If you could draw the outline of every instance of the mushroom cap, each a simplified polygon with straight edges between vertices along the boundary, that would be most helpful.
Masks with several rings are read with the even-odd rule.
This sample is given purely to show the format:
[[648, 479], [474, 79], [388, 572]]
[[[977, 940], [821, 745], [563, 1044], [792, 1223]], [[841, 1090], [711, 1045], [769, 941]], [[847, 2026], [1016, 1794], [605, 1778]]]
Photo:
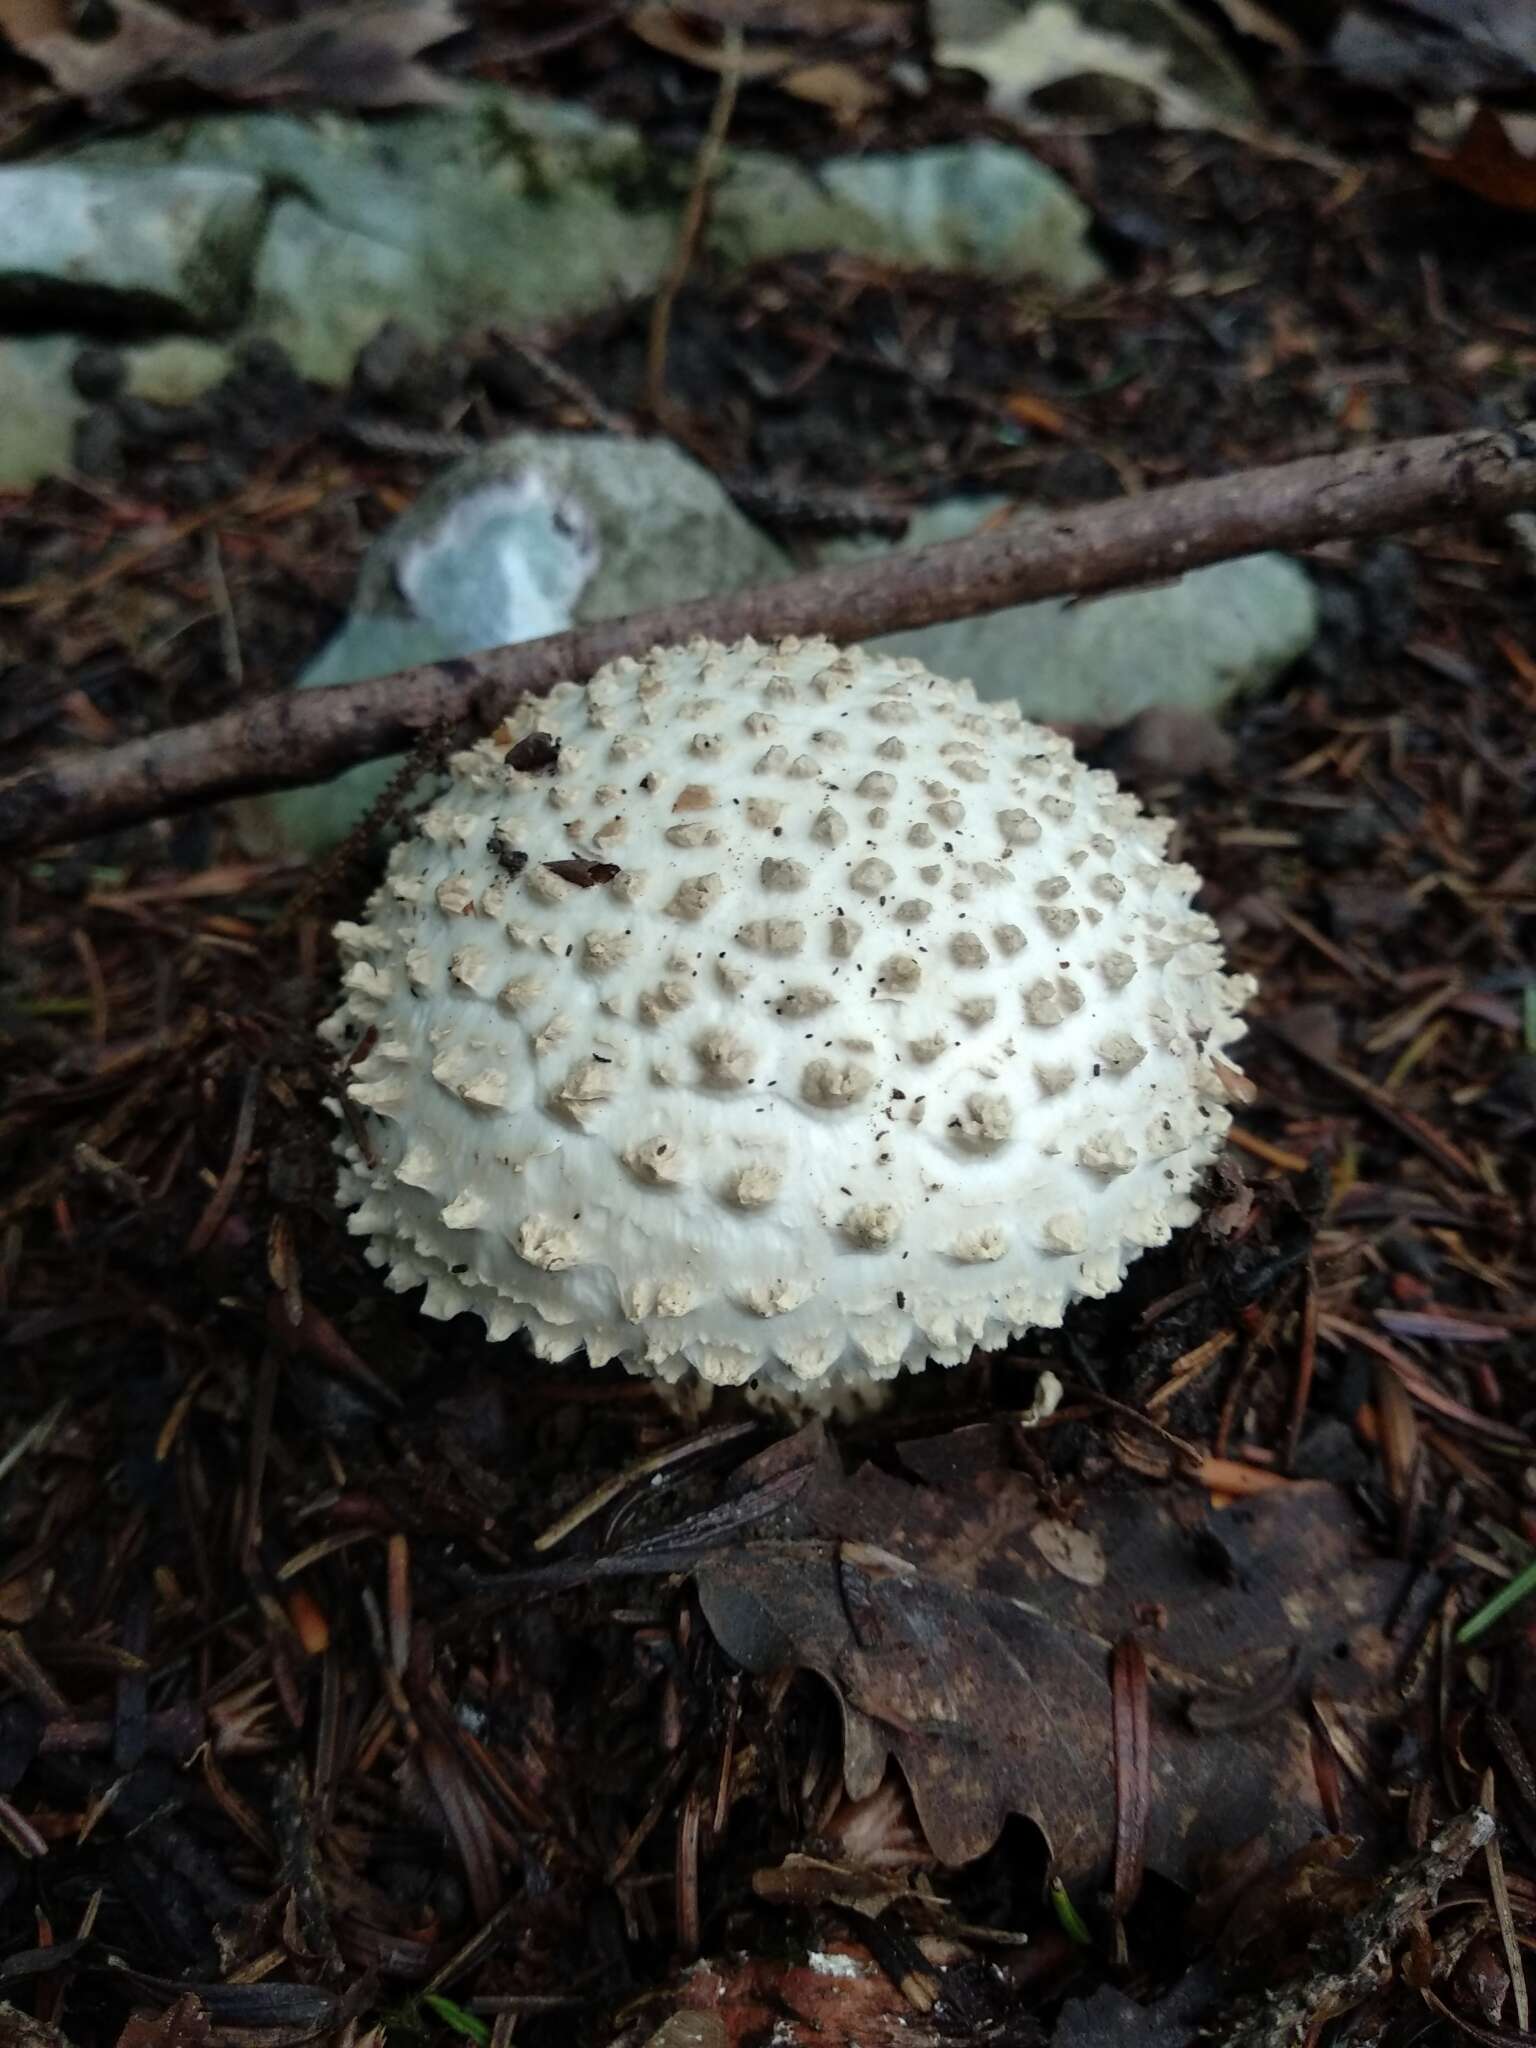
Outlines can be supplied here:
[[1254, 983], [1225, 973], [1214, 923], [1190, 907], [1199, 876], [1162, 856], [1169, 830], [1055, 735], [912, 660], [790, 638], [657, 649], [531, 702], [451, 762], [448, 785], [397, 846], [360, 922], [338, 925], [346, 998], [321, 1031], [345, 1058], [339, 1198], [395, 1291], [424, 1286], [427, 1315], [477, 1311], [493, 1340], [526, 1330], [539, 1357], [611, 1359], [665, 1379], [752, 1385], [772, 1400], [835, 1392], [1059, 1323], [1070, 1301], [1115, 1292], [1133, 1258], [1197, 1216], [1191, 1190], [1220, 1147], [1241, 1076], [1222, 1058]]

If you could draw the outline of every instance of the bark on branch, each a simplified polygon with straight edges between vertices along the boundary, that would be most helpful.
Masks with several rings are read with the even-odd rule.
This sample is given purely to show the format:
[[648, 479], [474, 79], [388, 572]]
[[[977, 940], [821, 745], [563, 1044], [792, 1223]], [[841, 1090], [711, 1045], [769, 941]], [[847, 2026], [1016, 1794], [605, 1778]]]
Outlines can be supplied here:
[[419, 667], [385, 679], [265, 696], [225, 714], [100, 751], [77, 749], [53, 754], [0, 784], [0, 857], [14, 856], [231, 796], [318, 781], [363, 760], [403, 750], [444, 720], [490, 728], [523, 693], [543, 693], [563, 676], [586, 676], [609, 659], [701, 634], [723, 640], [821, 632], [847, 642], [1056, 596], [1094, 594], [1265, 548], [1287, 549], [1536, 506], [1536, 429], [1525, 427], [1409, 440], [1179, 485], [1065, 514], [1029, 514], [985, 535], [801, 575], [748, 591], [651, 610], [463, 660]]

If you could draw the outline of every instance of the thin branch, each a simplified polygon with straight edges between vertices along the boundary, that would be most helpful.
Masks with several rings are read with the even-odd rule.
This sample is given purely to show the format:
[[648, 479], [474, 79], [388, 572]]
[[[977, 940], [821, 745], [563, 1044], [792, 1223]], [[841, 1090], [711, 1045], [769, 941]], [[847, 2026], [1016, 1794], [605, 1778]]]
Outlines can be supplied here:
[[670, 269], [653, 303], [648, 332], [646, 376], [648, 405], [654, 418], [669, 426], [676, 410], [667, 392], [667, 361], [674, 304], [688, 276], [707, 213], [710, 191], [727, 137], [740, 85], [743, 35], [739, 24], [727, 28], [724, 50], [724, 63], [709, 123], [697, 156], [694, 174]]
[[219, 716], [101, 751], [76, 749], [51, 755], [0, 784], [0, 857], [13, 856], [232, 796], [314, 782], [362, 761], [405, 750], [438, 721], [490, 729], [524, 693], [542, 694], [565, 676], [586, 677], [608, 661], [700, 635], [722, 640], [823, 634], [843, 643], [1058, 596], [1097, 593], [1267, 548], [1291, 549], [1467, 518], [1494, 518], [1536, 505], [1536, 429], [1523, 428], [1403, 441], [1165, 488], [1071, 513], [1027, 514], [984, 534], [797, 576], [743, 592], [659, 608], [461, 660], [411, 669], [391, 678], [265, 696]]

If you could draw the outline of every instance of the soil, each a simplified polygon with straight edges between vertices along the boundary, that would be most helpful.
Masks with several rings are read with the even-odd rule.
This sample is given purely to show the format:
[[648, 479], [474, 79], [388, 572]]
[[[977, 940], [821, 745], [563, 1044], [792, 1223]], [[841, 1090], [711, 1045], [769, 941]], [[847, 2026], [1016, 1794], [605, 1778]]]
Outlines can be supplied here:
[[[641, 1538], [714, 1509], [780, 1431], [724, 1404], [694, 1429], [620, 1373], [553, 1372], [383, 1291], [331, 1204], [326, 1067], [312, 1029], [331, 1001], [330, 924], [364, 893], [377, 852], [366, 838], [314, 873], [244, 860], [220, 815], [196, 815], [54, 854], [3, 876], [0, 1244], [0, 2024], [31, 2042], [356, 2040], [361, 2032], [551, 2043], [646, 2039], [680, 2002], [714, 2006], [725, 2037], [1116, 2040], [1127, 1996], [1149, 2041], [1315, 1963], [1307, 1943], [1362, 1908], [1369, 1882], [1477, 1799], [1499, 1805], [1503, 1854], [1474, 1859], [1433, 1920], [1405, 1912], [1350, 2037], [1520, 2039], [1508, 1960], [1536, 1937], [1536, 1637], [1527, 1607], [1460, 1649], [1454, 1635], [1536, 1544], [1533, 1257], [1536, 1143], [1536, 657], [1529, 544], [1494, 528], [1318, 551], [1323, 637], [1279, 691], [1239, 710], [1207, 773], [1151, 730], [1102, 743], [1118, 772], [1173, 816], [1236, 966], [1262, 983], [1244, 1063], [1255, 1088], [1199, 1229], [1137, 1265], [1124, 1292], [1001, 1355], [906, 1385], [893, 1410], [834, 1430], [841, 1465], [897, 1472], [906, 1445], [1025, 1412], [1046, 1367], [1068, 1386], [1048, 1428], [1008, 1430], [988, 1453], [1066, 1515], [1148, 1488], [1218, 1530], [1225, 1501], [1326, 1481], [1356, 1556], [1396, 1561], [1430, 1632], [1397, 1639], [1416, 1672], [1365, 1742], [1310, 1690], [1312, 1851], [1268, 1867], [1252, 1845], [1127, 1886], [1106, 1839], [1102, 1882], [1053, 1901], [1045, 1844], [1024, 1819], [963, 1870], [936, 1867], [895, 1774], [870, 1801], [842, 1797], [840, 1714], [822, 1678], [742, 1672], [715, 1644], [688, 1568], [616, 1572]], [[1392, 107], [1286, 77], [1275, 123], [1305, 149], [1139, 130], [1043, 144], [1095, 211], [1112, 281], [1065, 311], [1015, 291], [836, 260], [775, 265], [728, 289], [695, 275], [673, 313], [670, 388], [696, 452], [787, 545], [831, 526], [892, 525], [927, 497], [972, 488], [1062, 504], [1367, 440], [1522, 419], [1536, 387], [1532, 228], [1434, 177]], [[255, 351], [221, 392], [171, 415], [117, 397], [105, 342], [76, 474], [5, 504], [0, 532], [3, 757], [119, 740], [285, 682], [343, 615], [360, 555], [454, 447], [524, 425], [644, 424], [645, 305], [519, 347], [482, 335], [443, 358], [392, 338], [340, 397], [305, 390], [274, 350]], [[699, 136], [710, 82], [608, 30], [509, 72]], [[745, 135], [826, 146], [825, 117], [763, 87], [742, 96]], [[925, 133], [992, 125], [952, 84], [922, 114]], [[871, 1870], [904, 1893], [891, 1913], [870, 1907]], [[552, 1557], [566, 1575], [486, 1586]]]

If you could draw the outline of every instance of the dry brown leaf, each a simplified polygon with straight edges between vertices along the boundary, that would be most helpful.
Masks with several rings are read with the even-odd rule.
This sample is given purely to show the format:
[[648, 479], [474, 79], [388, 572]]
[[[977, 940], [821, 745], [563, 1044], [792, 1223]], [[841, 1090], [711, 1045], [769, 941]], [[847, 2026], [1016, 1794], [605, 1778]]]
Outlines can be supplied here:
[[[784, 2048], [938, 2048], [946, 2029], [927, 2020], [865, 1947], [837, 1940], [802, 1963], [753, 1958], [701, 1963], [690, 1970], [678, 1994], [690, 2017], [717, 2019], [722, 2033], [704, 2039], [702, 2048], [741, 2048], [771, 2039]], [[670, 2036], [664, 2048], [680, 2048], [676, 2037]]]
[[1108, 1563], [1099, 1540], [1092, 1530], [1079, 1528], [1054, 1519], [1041, 1519], [1029, 1529], [1029, 1538], [1049, 1565], [1065, 1578], [1080, 1585], [1094, 1587], [1103, 1585], [1108, 1575]]
[[[773, 83], [781, 90], [804, 101], [827, 107], [842, 122], [851, 123], [890, 96], [884, 82], [841, 60], [804, 60], [794, 49], [780, 45], [747, 49], [734, 65], [743, 80]], [[693, 29], [677, 11], [662, 2], [640, 6], [628, 18], [629, 29], [651, 47], [718, 75], [732, 64], [725, 44]]]
[[1003, 402], [1010, 416], [1022, 424], [1048, 434], [1062, 438], [1074, 438], [1076, 430], [1063, 412], [1050, 401], [1036, 394], [1021, 390], [1009, 394]]
[[293, 23], [225, 40], [187, 70], [188, 78], [213, 93], [242, 101], [305, 100], [327, 105], [379, 108], [454, 104], [460, 95], [452, 83], [416, 61], [421, 52], [459, 32], [463, 24], [456, 0], [349, 0], [349, 4], [313, 12]]
[[1408, 1498], [1410, 1485], [1419, 1450], [1419, 1433], [1413, 1405], [1406, 1389], [1383, 1360], [1373, 1361], [1375, 1403], [1383, 1465], [1390, 1497], [1401, 1506]]
[[626, 19], [630, 30], [650, 47], [716, 73], [734, 67], [745, 81], [769, 78], [782, 71], [790, 60], [782, 49], [746, 49], [733, 61], [725, 45], [693, 29], [665, 0], [637, 7]]
[[9, 1626], [18, 1626], [35, 1621], [47, 1607], [54, 1581], [54, 1573], [50, 1568], [38, 1567], [29, 1572], [0, 1582], [0, 1621]]
[[1221, 1956], [1254, 1975], [1292, 1974], [1314, 1936], [1366, 1904], [1372, 1890], [1372, 1874], [1347, 1868], [1360, 1845], [1356, 1837], [1322, 1836], [1301, 1846], [1276, 1866], [1265, 1871], [1239, 1897], [1219, 1936]]
[[212, 34], [145, 0], [115, 0], [116, 30], [110, 37], [88, 40], [73, 33], [71, 0], [0, 0], [0, 28], [17, 52], [43, 67], [64, 95], [89, 101], [105, 98], [154, 73], [173, 71], [217, 46]]
[[1528, 117], [1503, 117], [1491, 107], [1480, 106], [1453, 153], [1426, 153], [1426, 160], [1438, 174], [1498, 206], [1521, 211], [1536, 211], [1536, 124]]
[[116, 32], [96, 41], [72, 33], [70, 0], [0, 0], [0, 28], [18, 52], [44, 67], [63, 94], [96, 103], [150, 84], [188, 84], [219, 98], [248, 102], [305, 101], [334, 106], [371, 107], [450, 104], [458, 97], [455, 86], [416, 61], [420, 52], [458, 32], [463, 25], [456, 0], [352, 0], [352, 4], [315, 11], [299, 22], [221, 39], [145, 0], [115, 0]]
[[795, 66], [779, 80], [780, 89], [805, 102], [826, 107], [840, 122], [850, 125], [871, 109], [886, 103], [890, 93], [883, 82], [847, 63], [829, 60]]
[[187, 1993], [158, 2011], [137, 2010], [125, 2021], [116, 2048], [206, 2048], [213, 2036], [213, 2026], [205, 2007], [195, 1995]]
[[[1311, 1668], [1325, 1667], [1335, 1714], [1388, 1712], [1393, 1654], [1379, 1627], [1401, 1582], [1395, 1567], [1354, 1558], [1348, 1500], [1330, 1485], [1294, 1483], [1212, 1514], [1188, 1493], [1159, 1488], [1094, 1493], [1077, 1506], [1075, 1524], [1107, 1561], [1102, 1583], [1076, 1583], [1043, 1556], [1035, 1531], [1051, 1519], [1031, 1483], [1012, 1467], [1004, 1431], [988, 1424], [901, 1447], [910, 1481], [868, 1466], [845, 1480], [812, 1431], [796, 1442], [814, 1467], [790, 1517], [701, 1563], [695, 1575], [704, 1613], [726, 1653], [752, 1672], [808, 1668], [832, 1686], [843, 1712], [845, 1788], [857, 1800], [879, 1786], [893, 1757], [905, 1776], [919, 1820], [940, 1862], [958, 1866], [985, 1852], [1013, 1811], [1038, 1822], [1067, 1883], [1102, 1875], [1116, 1826], [1109, 1659], [1112, 1644], [1134, 1633], [1149, 1677], [1151, 1802], [1146, 1835], [1147, 1865], [1182, 1882], [1194, 1856], [1264, 1831], [1280, 1854], [1308, 1838], [1321, 1823], [1306, 1717], [1272, 1687], [1255, 1689], [1254, 1669], [1289, 1654], [1304, 1698]], [[787, 1445], [763, 1455], [782, 1484]], [[1141, 1624], [1152, 1611], [1166, 1618], [1157, 1630]]]

